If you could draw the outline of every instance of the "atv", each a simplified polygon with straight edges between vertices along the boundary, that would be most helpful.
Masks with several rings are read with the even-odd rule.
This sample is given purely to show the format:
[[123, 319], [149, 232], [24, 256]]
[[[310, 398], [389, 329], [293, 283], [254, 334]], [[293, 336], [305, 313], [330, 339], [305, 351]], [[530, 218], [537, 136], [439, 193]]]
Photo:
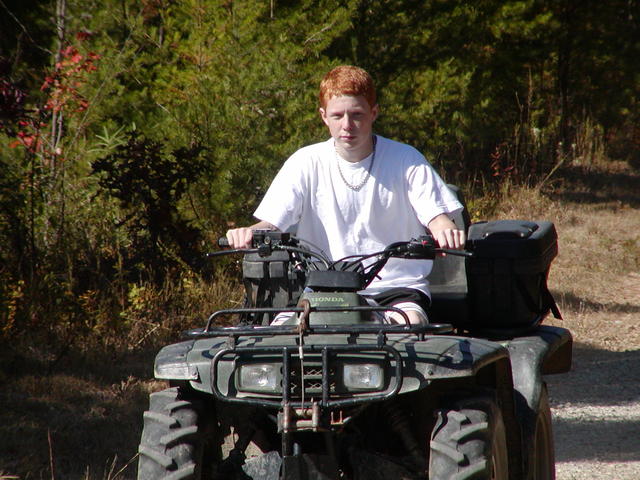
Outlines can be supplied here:
[[[389, 245], [383, 251], [332, 261], [292, 234], [270, 231], [255, 231], [252, 250], [224, 250], [213, 253], [243, 255], [243, 277], [247, 294], [244, 308], [215, 311], [204, 326], [187, 331], [183, 341], [164, 347], [156, 357], [154, 375], [170, 384], [168, 389], [151, 394], [139, 448], [138, 479], [252, 479], [256, 480], [323, 479], [513, 479], [550, 480], [555, 478], [554, 449], [549, 399], [543, 375], [570, 371], [573, 340], [568, 330], [541, 324], [548, 314], [560, 315], [546, 284], [550, 265], [557, 252], [557, 237], [553, 223], [510, 220], [473, 223], [461, 213], [454, 221], [469, 231], [465, 251], [440, 250], [429, 235]], [[430, 279], [432, 302], [427, 325], [411, 324], [403, 311], [370, 303], [360, 293], [390, 258], [435, 260]], [[385, 315], [391, 311], [403, 317], [404, 323], [390, 323]]]

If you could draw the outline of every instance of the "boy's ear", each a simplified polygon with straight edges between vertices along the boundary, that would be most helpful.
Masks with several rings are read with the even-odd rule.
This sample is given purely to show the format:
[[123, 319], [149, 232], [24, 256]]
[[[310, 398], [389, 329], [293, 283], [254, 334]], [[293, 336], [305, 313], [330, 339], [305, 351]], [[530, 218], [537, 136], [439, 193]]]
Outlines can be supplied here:
[[326, 115], [326, 112], [324, 108], [321, 107], [320, 106], [319, 111], [321, 118], [325, 124], [326, 125], [328, 126]]
[[375, 121], [377, 118], [379, 114], [379, 108], [378, 104], [375, 104], [372, 108], [373, 121]]

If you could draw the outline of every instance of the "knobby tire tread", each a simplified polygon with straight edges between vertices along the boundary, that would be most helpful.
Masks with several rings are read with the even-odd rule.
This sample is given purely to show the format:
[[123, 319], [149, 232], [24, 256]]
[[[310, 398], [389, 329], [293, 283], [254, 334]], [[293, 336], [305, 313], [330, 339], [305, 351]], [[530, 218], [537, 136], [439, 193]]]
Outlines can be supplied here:
[[196, 403], [180, 398], [180, 392], [178, 388], [170, 388], [150, 395], [150, 409], [143, 414], [144, 424], [139, 451], [138, 480], [184, 480], [195, 479], [198, 453], [198, 420], [199, 408]]
[[494, 400], [488, 396], [460, 400], [437, 411], [437, 418], [430, 443], [429, 480], [491, 480], [495, 468], [492, 461], [494, 454], [499, 457], [497, 480], [507, 479], [508, 473], [505, 430], [500, 412]]

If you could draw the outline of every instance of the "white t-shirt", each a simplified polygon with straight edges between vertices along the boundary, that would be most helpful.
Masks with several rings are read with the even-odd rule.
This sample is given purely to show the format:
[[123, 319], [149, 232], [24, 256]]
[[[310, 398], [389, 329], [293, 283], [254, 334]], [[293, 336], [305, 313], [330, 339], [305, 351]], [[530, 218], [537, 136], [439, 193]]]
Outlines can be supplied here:
[[[454, 195], [421, 154], [411, 146], [377, 136], [374, 161], [371, 167], [372, 155], [356, 163], [347, 162], [336, 154], [333, 139], [301, 148], [286, 161], [272, 183], [255, 213], [256, 218], [270, 223], [283, 232], [297, 225], [296, 236], [320, 248], [333, 260], [356, 254], [367, 254], [380, 251], [393, 242], [406, 241], [424, 234], [426, 225], [439, 214], [455, 212], [463, 208]], [[427, 277], [432, 267], [432, 261], [397, 259], [392, 258], [366, 290], [367, 294], [375, 294], [390, 288], [407, 287], [418, 289], [429, 295]], [[348, 188], [339, 171], [351, 185], [360, 185], [371, 166], [370, 176], [359, 192]]]

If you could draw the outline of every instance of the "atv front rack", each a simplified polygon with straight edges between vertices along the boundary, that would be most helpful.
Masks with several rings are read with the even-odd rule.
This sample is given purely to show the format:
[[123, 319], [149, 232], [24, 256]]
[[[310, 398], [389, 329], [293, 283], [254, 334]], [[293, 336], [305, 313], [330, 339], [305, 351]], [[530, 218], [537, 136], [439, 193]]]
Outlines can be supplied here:
[[[425, 335], [444, 334], [453, 332], [454, 328], [452, 324], [424, 324], [418, 325], [410, 324], [405, 312], [397, 308], [377, 306], [323, 307], [307, 307], [275, 308], [245, 308], [220, 310], [213, 313], [208, 319], [205, 327], [191, 330], [183, 333], [186, 338], [205, 338], [227, 336], [235, 338], [242, 336], [269, 335], [332, 334], [416, 334], [421, 341]], [[346, 312], [344, 311], [375, 312], [393, 311], [401, 315], [405, 320], [406, 324], [389, 324], [375, 323], [338, 325], [310, 324], [306, 321], [296, 325], [272, 325], [268, 326], [252, 325], [245, 325], [226, 327], [213, 327], [214, 321], [220, 317], [235, 314], [241, 315], [267, 313], [275, 314], [286, 312], [305, 314], [308, 318], [309, 312]]]

